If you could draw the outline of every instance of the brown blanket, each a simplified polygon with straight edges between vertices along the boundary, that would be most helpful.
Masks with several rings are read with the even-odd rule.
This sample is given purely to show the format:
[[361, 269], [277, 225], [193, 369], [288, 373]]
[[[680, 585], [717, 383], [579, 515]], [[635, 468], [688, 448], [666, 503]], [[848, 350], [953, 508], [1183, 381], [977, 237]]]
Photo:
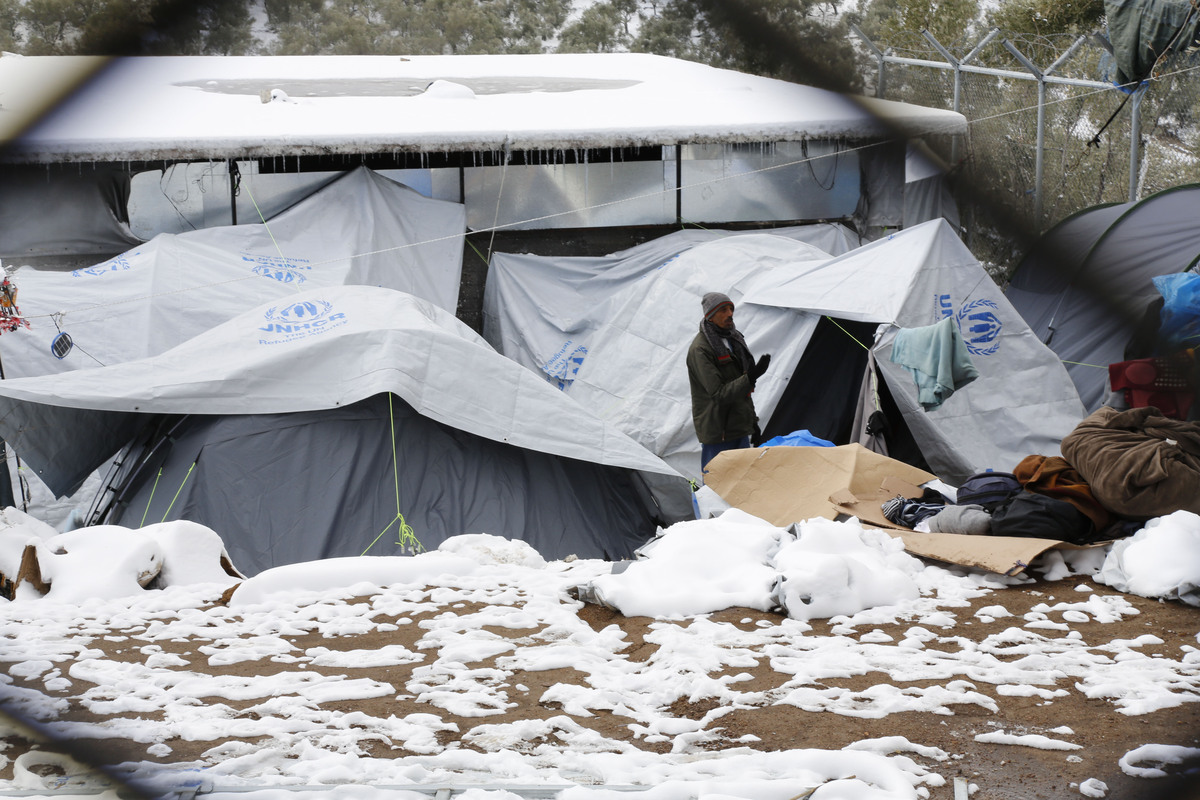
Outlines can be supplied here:
[[1021, 461], [1012, 472], [1026, 490], [1063, 500], [1073, 505], [1090, 519], [1097, 531], [1104, 531], [1113, 521], [1112, 515], [1106, 507], [1096, 499], [1090, 487], [1075, 468], [1063, 458], [1031, 454]]
[[1093, 495], [1103, 506], [1116, 514], [1137, 519], [1148, 519], [1182, 509], [1200, 514], [1200, 423], [1170, 419], [1151, 406], [1123, 411], [1102, 407], [1082, 421], [1061, 443], [1062, 455], [1086, 481]]

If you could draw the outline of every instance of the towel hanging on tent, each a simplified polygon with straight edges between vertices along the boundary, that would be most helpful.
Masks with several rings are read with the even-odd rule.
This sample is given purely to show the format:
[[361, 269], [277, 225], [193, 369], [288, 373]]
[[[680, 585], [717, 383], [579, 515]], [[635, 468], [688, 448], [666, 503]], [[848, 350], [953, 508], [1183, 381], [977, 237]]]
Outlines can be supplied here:
[[957, 390], [979, 377], [979, 371], [972, 363], [964, 340], [952, 317], [946, 317], [936, 324], [917, 328], [899, 330], [892, 346], [891, 361], [905, 367], [913, 374], [918, 390], [918, 400], [926, 411], [936, 409]]

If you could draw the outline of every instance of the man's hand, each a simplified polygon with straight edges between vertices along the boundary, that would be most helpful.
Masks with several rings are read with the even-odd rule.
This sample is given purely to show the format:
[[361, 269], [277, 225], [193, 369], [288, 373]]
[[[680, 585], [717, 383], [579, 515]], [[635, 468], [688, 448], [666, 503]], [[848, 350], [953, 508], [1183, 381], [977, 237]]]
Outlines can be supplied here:
[[769, 354], [764, 354], [750, 370], [750, 376], [752, 380], [756, 382], [758, 378], [762, 376], [768, 368], [771, 357]]

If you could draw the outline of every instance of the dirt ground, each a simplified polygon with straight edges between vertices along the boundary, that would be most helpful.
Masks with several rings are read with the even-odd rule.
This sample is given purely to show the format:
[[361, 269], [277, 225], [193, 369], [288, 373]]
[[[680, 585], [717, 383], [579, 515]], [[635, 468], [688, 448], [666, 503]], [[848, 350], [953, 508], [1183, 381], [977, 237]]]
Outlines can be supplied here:
[[[945, 785], [930, 788], [930, 800], [954, 800], [956, 776], [974, 784], [973, 800], [1044, 800], [1082, 796], [1077, 785], [1090, 777], [1108, 784], [1108, 798], [1200, 799], [1200, 765], [1192, 763], [1186, 776], [1175, 766], [1176, 776], [1157, 779], [1129, 777], [1122, 772], [1117, 761], [1130, 750], [1149, 743], [1200, 747], [1200, 702], [1184, 702], [1180, 706], [1140, 716], [1123, 716], [1109, 701], [1085, 697], [1069, 680], [1058, 683], [1068, 694], [1048, 702], [1040, 698], [1002, 695], [994, 687], [976, 680], [974, 689], [992, 697], [1000, 708], [998, 714], [976, 705], [956, 706], [953, 714], [897, 713], [878, 719], [862, 719], [825, 712], [807, 712], [788, 704], [733, 711], [713, 724], [725, 729], [729, 748], [747, 746], [737, 739], [749, 733], [758, 738], [750, 747], [772, 751], [805, 748], [837, 749], [863, 739], [901, 735], [915, 744], [939, 748], [952, 756], [941, 762], [906, 753], [946, 779]], [[1200, 609], [1177, 603], [1126, 596], [1141, 612], [1114, 622], [1072, 624], [1088, 642], [1135, 638], [1151, 632], [1164, 641], [1142, 651], [1179, 660], [1184, 646], [1198, 647]], [[1001, 604], [1018, 617], [1051, 596], [1069, 596], [1078, 579], [1038, 582], [998, 590], [955, 612], [961, 621], [954, 633], [977, 641], [1010, 627], [1013, 619], [990, 621], [972, 616], [977, 608]], [[458, 723], [460, 734], [440, 734], [444, 743], [471, 730], [472, 726], [551, 717], [564, 713], [557, 704], [536, 702], [545, 689], [556, 684], [583, 681], [584, 674], [568, 669], [513, 673], [511, 683], [528, 685], [527, 702], [502, 714], [469, 719], [442, 712], [443, 720]], [[614, 624], [624, 631], [629, 644], [622, 654], [634, 661], [648, 659], [657, 646], [644, 640], [654, 619], [625, 617], [605, 607], [586, 605], [578, 615], [597, 631]], [[1075, 732], [1070, 740], [1082, 745], [1076, 760], [1056, 751], [975, 741], [975, 735], [1000, 728], [1009, 733], [1044, 733], [1065, 724]], [[422, 632], [412, 623], [393, 631], [338, 638], [335, 643], [315, 635], [291, 637], [299, 648], [318, 646], [351, 650], [401, 643], [412, 649]], [[162, 762], [135, 741], [106, 740], [77, 755], [110, 764], [132, 761]], [[599, 713], [576, 721], [614, 740], [626, 741], [642, 749], [670, 747], [634, 738], [627, 717]], [[429, 706], [391, 697], [340, 705], [380, 717], [430, 711]], [[748, 628], [780, 620], [775, 614], [737, 608], [710, 615], [710, 619]], [[170, 762], [201, 761], [220, 741], [171, 740]], [[11, 735], [0, 741], [8, 761], [0, 780], [12, 780], [12, 759], [30, 747], [55, 750], [53, 743], [32, 744], [23, 737]], [[789, 676], [773, 671], [764, 657], [751, 672], [754, 681], [739, 685], [747, 691], [777, 687]], [[216, 674], [265, 674], [279, 665], [258, 661], [215, 667], [193, 664], [188, 669], [205, 669]], [[391, 682], [402, 692], [414, 665], [361, 670], [361, 676]], [[91, 645], [115, 660], [141, 660], [139, 648], [97, 637]], [[824, 683], [860, 691], [878, 683], [905, 686], [884, 674], [878, 672]], [[711, 709], [711, 702], [676, 702], [671, 710], [678, 716], [698, 719]], [[911, 623], [875, 626], [899, 640]], [[201, 641], [174, 641], [168, 649], [193, 653]], [[102, 720], [74, 704], [69, 716], [82, 720]], [[818, 620], [809, 636], [829, 634], [829, 625]], [[405, 754], [381, 747], [373, 756], [402, 758]], [[529, 632], [494, 629], [496, 633], [517, 638]], [[1096, 594], [1116, 594], [1104, 587], [1097, 587]]]

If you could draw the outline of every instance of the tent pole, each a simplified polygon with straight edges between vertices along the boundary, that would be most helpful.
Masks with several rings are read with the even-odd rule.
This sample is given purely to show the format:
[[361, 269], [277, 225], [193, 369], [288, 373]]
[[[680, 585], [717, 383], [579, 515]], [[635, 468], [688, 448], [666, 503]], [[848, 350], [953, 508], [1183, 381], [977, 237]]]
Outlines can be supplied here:
[[236, 160], [230, 159], [227, 163], [230, 187], [230, 201], [232, 225], [238, 225], [236, 198], [238, 190], [240, 187], [240, 173]]
[[675, 168], [676, 190], [676, 223], [679, 228], [683, 228], [682, 197], [682, 144], [675, 144]]

